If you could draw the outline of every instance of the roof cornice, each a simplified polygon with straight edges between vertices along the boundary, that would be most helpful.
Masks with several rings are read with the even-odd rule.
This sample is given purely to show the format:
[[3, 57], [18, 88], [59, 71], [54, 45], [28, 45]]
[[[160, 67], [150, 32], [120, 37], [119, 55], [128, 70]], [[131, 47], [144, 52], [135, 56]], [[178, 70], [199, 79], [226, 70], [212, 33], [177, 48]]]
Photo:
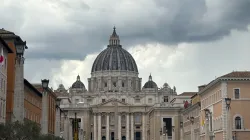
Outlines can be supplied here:
[[217, 79], [211, 82], [203, 89], [199, 92], [198, 91], [198, 95], [203, 95], [205, 92], [206, 91], [213, 86], [218, 83], [222, 81], [250, 81], [250, 78], [217, 78]]

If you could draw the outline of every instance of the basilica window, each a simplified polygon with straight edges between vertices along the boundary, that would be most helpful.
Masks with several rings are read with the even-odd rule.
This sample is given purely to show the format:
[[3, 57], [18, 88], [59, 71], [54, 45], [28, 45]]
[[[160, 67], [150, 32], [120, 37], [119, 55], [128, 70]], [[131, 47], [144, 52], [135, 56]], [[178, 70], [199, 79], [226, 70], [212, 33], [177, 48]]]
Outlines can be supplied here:
[[116, 82], [113, 82], [113, 86], [116, 87]]
[[121, 101], [125, 103], [125, 99], [121, 99], [123, 100]]
[[101, 121], [103, 126], [107, 125], [106, 124], [106, 116], [104, 115], [102, 115]]
[[102, 99], [102, 103], [106, 102], [105, 101], [105, 99]]
[[87, 102], [90, 103], [92, 102], [92, 99], [87, 99]]
[[79, 99], [75, 99], [75, 100], [76, 105], [79, 101]]
[[140, 103], [140, 99], [135, 99], [135, 103]]
[[168, 102], [168, 96], [164, 96], [164, 102]]
[[125, 126], [126, 124], [126, 116], [124, 115], [122, 115], [121, 120], [122, 126]]
[[123, 81], [122, 83], [122, 87], [125, 87], [125, 85]]
[[111, 113], [110, 116], [110, 124], [114, 124], [115, 118], [114, 113]]
[[104, 86], [107, 87], [107, 82], [106, 83], [105, 81]]
[[136, 114], [135, 117], [135, 123], [138, 123], [136, 124], [141, 123], [141, 118], [140, 114]]
[[152, 98], [148, 98], [148, 103], [152, 103]]

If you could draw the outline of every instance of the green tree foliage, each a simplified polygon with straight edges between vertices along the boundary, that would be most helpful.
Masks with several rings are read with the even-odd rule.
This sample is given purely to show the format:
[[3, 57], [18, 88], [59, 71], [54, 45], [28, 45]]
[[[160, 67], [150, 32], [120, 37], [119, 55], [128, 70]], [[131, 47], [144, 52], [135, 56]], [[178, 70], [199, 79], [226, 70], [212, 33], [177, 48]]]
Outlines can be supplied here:
[[52, 135], [41, 135], [40, 130], [41, 130], [37, 123], [28, 120], [24, 120], [23, 124], [17, 121], [12, 123], [13, 122], [7, 122], [4, 124], [0, 124], [0, 140], [63, 140], [62, 138], [56, 137]]

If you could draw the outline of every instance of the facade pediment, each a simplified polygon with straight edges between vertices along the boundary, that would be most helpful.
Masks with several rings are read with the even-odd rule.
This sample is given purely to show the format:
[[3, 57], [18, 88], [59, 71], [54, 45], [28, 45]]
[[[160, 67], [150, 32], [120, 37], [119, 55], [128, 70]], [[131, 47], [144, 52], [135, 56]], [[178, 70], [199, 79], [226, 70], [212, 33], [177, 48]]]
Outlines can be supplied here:
[[113, 98], [111, 99], [110, 99], [103, 103], [95, 105], [97, 106], [95, 107], [100, 107], [104, 106], [102, 107], [109, 106], [114, 106], [116, 102], [118, 106], [128, 106], [131, 104], [125, 103], [123, 102], [114, 98]]

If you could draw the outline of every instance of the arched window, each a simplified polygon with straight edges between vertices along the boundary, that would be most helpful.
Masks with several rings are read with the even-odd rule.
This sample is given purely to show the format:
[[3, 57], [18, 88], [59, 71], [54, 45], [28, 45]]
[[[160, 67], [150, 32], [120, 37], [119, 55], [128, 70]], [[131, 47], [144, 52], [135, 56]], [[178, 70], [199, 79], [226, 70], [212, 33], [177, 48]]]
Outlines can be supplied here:
[[241, 129], [241, 121], [242, 121], [240, 117], [239, 116], [235, 118], [235, 129]]

